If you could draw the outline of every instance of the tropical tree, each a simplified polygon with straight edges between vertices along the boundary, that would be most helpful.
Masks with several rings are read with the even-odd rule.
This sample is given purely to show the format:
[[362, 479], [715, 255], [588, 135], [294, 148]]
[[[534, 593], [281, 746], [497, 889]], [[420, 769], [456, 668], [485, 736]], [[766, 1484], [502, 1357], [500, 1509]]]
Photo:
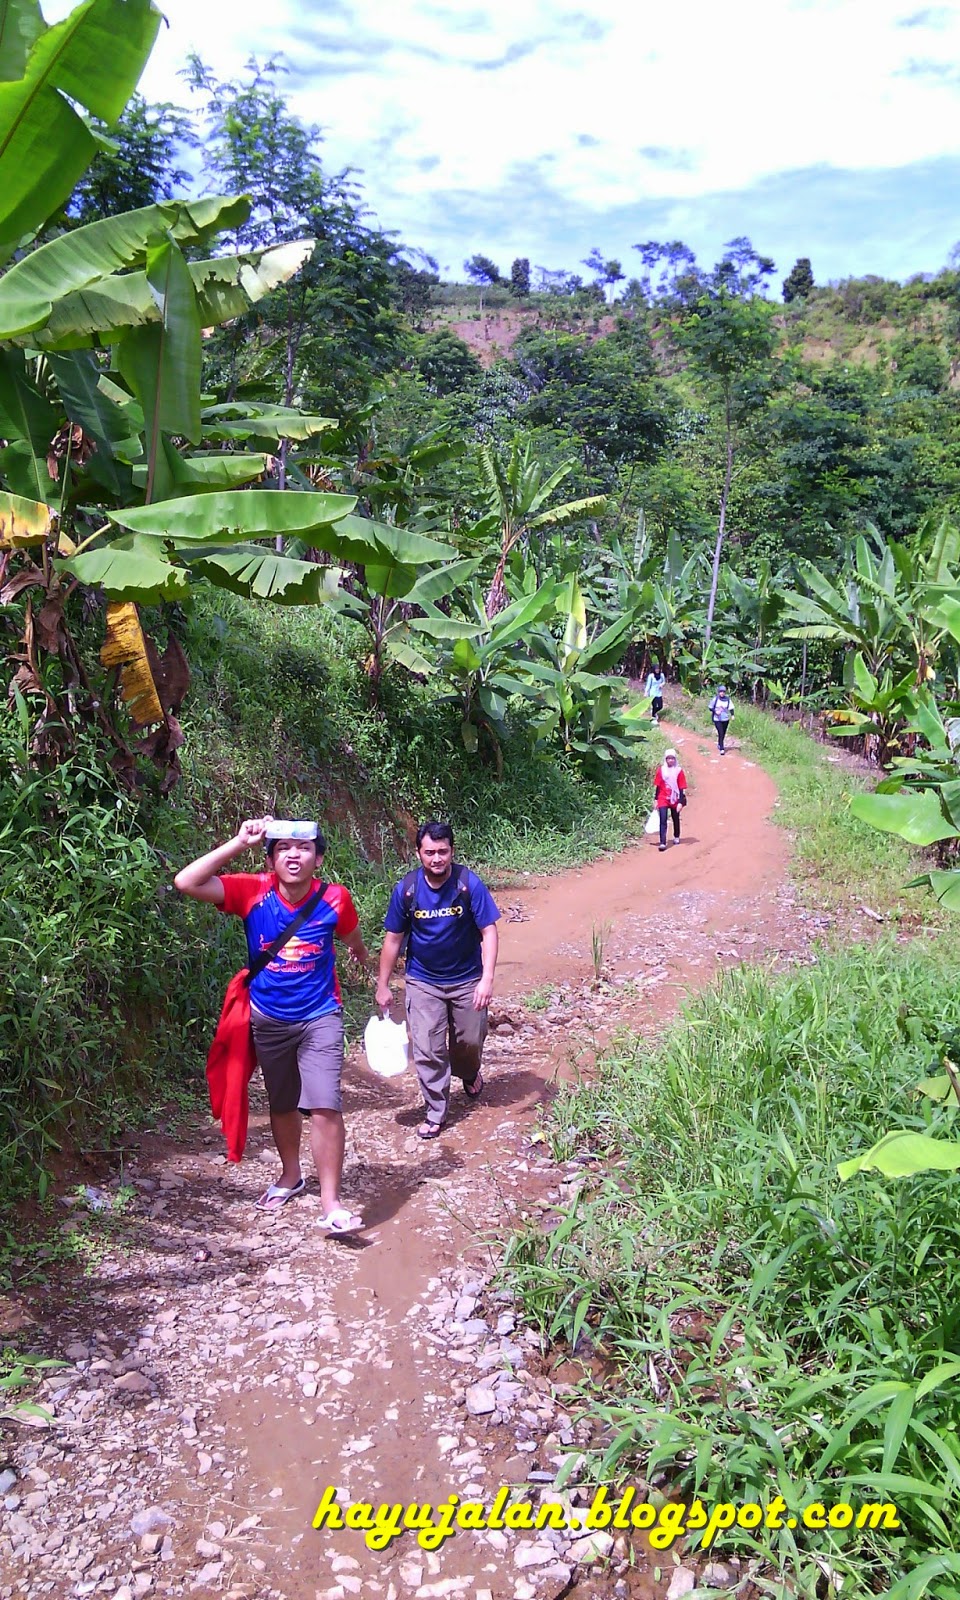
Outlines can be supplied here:
[[515, 437], [505, 464], [492, 445], [481, 445], [478, 455], [481, 476], [487, 491], [487, 511], [473, 531], [473, 537], [487, 539], [492, 533], [498, 538], [499, 555], [486, 600], [486, 615], [492, 619], [509, 604], [505, 583], [505, 571], [508, 558], [518, 544], [541, 530], [564, 526], [579, 519], [600, 515], [606, 504], [606, 496], [590, 496], [547, 509], [547, 504], [554, 492], [573, 470], [573, 464], [564, 465], [545, 477], [541, 463], [534, 459], [531, 447]]
[[511, 267], [510, 285], [512, 293], [519, 298], [525, 298], [529, 296], [531, 287], [531, 271], [529, 258], [515, 258]]
[[934, 676], [941, 643], [948, 632], [944, 607], [960, 596], [960, 531], [950, 518], [931, 514], [924, 518], [908, 545], [886, 540], [873, 525], [854, 542], [853, 559], [834, 580], [827, 578], [812, 561], [800, 563], [797, 576], [804, 589], [787, 593], [787, 620], [799, 624], [788, 629], [786, 637], [826, 639], [850, 652], [861, 652], [868, 671], [876, 677], [887, 668], [911, 669], [919, 687]]
[[555, 606], [565, 621], [561, 639], [541, 621], [530, 633], [531, 658], [523, 669], [534, 685], [543, 711], [537, 723], [539, 740], [556, 735], [565, 751], [588, 761], [607, 762], [616, 757], [635, 760], [652, 725], [644, 701], [622, 710], [613, 708], [614, 696], [623, 697], [623, 680], [607, 676], [622, 657], [630, 641], [634, 625], [634, 613], [627, 609], [605, 629], [590, 629], [586, 604], [577, 576], [571, 573], [558, 591]]
[[483, 293], [485, 287], [498, 285], [503, 281], [498, 266], [489, 258], [479, 253], [464, 262], [464, 269], [469, 279], [478, 285], [480, 290], [479, 301], [479, 308], [482, 315], [483, 309]]
[[[280, 64], [251, 62], [245, 78], [221, 81], [194, 54], [189, 61], [189, 83], [202, 99], [205, 122], [204, 171], [219, 191], [250, 196], [250, 213], [232, 233], [237, 249], [270, 248], [308, 236], [314, 243], [298, 274], [259, 305], [254, 318], [240, 317], [207, 346], [207, 371], [231, 399], [240, 383], [267, 381], [278, 386], [284, 405], [339, 411], [368, 401], [376, 377], [394, 362], [402, 344], [401, 332], [393, 307], [396, 243], [369, 222], [350, 171], [328, 174], [321, 163], [321, 131], [291, 113], [280, 90]], [[278, 485], [285, 487], [288, 448], [282, 440], [278, 454]]]
[[139, 94], [134, 94], [110, 133], [109, 143], [99, 150], [68, 201], [67, 215], [80, 225], [173, 198], [177, 192], [183, 192], [190, 175], [178, 162], [182, 152], [198, 143], [189, 113], [169, 103], [149, 103]]
[[[722, 277], [698, 298], [677, 326], [676, 338], [703, 379], [718, 392], [722, 415], [723, 445], [723, 469], [705, 627], [705, 644], [710, 644], [722, 557], [727, 530], [727, 517], [740, 427], [761, 402], [764, 392], [763, 382], [772, 354], [775, 338], [770, 305], [758, 296], [745, 299], [730, 289]], [[720, 274], [724, 262], [715, 271]]]
[[812, 291], [815, 285], [810, 258], [798, 258], [782, 285], [783, 302], [789, 303], [797, 299], [805, 299]]

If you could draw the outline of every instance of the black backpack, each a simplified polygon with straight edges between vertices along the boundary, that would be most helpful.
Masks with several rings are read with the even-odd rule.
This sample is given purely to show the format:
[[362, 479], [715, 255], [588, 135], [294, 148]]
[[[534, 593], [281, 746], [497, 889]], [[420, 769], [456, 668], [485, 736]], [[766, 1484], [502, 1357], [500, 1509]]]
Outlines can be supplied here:
[[[423, 870], [422, 867], [410, 871], [400, 882], [401, 896], [405, 915], [409, 924], [399, 955], [405, 959], [409, 943], [415, 906], [417, 885]], [[453, 861], [451, 872], [458, 875], [457, 891], [454, 899], [463, 901], [468, 912], [472, 911], [471, 890], [468, 869]]]

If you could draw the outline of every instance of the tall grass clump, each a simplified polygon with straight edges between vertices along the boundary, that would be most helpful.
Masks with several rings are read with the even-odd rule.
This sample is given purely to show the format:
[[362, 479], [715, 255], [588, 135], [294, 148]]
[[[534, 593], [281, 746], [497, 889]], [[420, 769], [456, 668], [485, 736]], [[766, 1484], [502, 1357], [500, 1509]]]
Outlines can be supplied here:
[[767, 1502], [780, 1493], [793, 1513], [814, 1502], [892, 1502], [899, 1508], [901, 1530], [759, 1531], [724, 1535], [790, 1581], [792, 1594], [834, 1594], [824, 1574], [850, 1579], [843, 1593], [885, 1593], [893, 1576], [910, 1575], [899, 1595], [960, 1594], [960, 1538], [955, 1529], [960, 1490], [960, 1309], [955, 1287], [960, 1238], [957, 1178], [950, 1173], [893, 1181], [869, 1174], [841, 1184], [836, 1166], [894, 1126], [936, 1132], [955, 1116], [914, 1091], [960, 1032], [957, 947], [938, 950], [887, 944], [834, 954], [789, 977], [746, 968], [724, 974], [714, 989], [693, 1000], [659, 1042], [605, 1057], [594, 1083], [561, 1090], [549, 1123], [556, 1155], [599, 1155], [607, 1174], [548, 1237], [532, 1231], [513, 1240], [507, 1266], [529, 1312], [550, 1335], [574, 1341], [585, 1330], [609, 1353], [617, 1374], [591, 1402], [606, 1439], [593, 1464], [600, 1479], [641, 1471], [709, 1501]]
[[203, 1072], [199, 1050], [229, 959], [218, 928], [206, 928], [193, 908], [170, 891], [167, 849], [178, 849], [167, 814], [152, 826], [149, 802], [137, 803], [119, 786], [93, 746], [81, 740], [72, 753], [44, 772], [35, 768], [28, 748], [29, 720], [10, 707], [0, 710], [0, 1056], [0, 1197], [45, 1190], [51, 1160], [66, 1141], [84, 1151], [101, 1151], [167, 1087]]

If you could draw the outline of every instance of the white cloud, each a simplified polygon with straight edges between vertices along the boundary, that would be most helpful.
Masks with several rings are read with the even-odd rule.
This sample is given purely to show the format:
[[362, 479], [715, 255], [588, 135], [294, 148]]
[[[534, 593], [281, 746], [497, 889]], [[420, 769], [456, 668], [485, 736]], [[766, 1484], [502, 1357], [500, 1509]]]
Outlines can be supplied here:
[[[669, 199], [678, 202], [743, 190], [778, 173], [824, 165], [856, 171], [905, 167], [957, 152], [960, 0], [926, 6], [914, 0], [692, 0], [685, 4], [633, 6], [621, 0], [444, 0], [250, 0], [160, 0], [168, 22], [142, 84], [150, 98], [186, 99], [176, 71], [193, 49], [222, 77], [239, 73], [248, 55], [283, 54], [290, 68], [290, 101], [298, 114], [324, 127], [326, 163], [361, 168], [365, 192], [383, 224], [430, 248], [423, 227], [437, 228], [431, 196], [459, 190], [492, 200], [509, 185], [518, 164], [533, 164], [588, 221], [612, 209]], [[501, 249], [524, 233], [523, 218], [503, 219]]]
[[[327, 127], [330, 154], [356, 163], [400, 121], [412, 124], [394, 145], [392, 166], [440, 153], [431, 184], [494, 189], [514, 161], [552, 154], [562, 161], [566, 187], [586, 204], [619, 203], [636, 196], [740, 187], [774, 171], [823, 161], [849, 167], [903, 164], [957, 148], [955, 86], [904, 72], [911, 61], [955, 67], [960, 51], [960, 5], [917, 11], [908, 0], [750, 0], [632, 8], [617, 0], [597, 0], [581, 12], [572, 0], [480, 0], [475, 10], [414, 0], [360, 0], [302, 5], [276, 0], [268, 10], [250, 0], [164, 0], [169, 24], [144, 82], [149, 94], [177, 95], [176, 67], [194, 47], [222, 74], [237, 71], [249, 53], [283, 52], [302, 82], [293, 95], [299, 112]], [[639, 153], [645, 147], [679, 147], [695, 153], [696, 169], [680, 175], [655, 167]], [[397, 179], [388, 171], [368, 172], [368, 183]], [[576, 143], [584, 133], [599, 141], [588, 148]], [[919, 15], [933, 22], [897, 26]]]

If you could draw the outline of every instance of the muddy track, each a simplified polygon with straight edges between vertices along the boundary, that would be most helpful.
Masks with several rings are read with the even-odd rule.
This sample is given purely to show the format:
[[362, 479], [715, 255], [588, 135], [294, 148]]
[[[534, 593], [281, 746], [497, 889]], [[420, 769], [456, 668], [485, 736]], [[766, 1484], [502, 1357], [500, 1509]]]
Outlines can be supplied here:
[[[590, 1550], [572, 1533], [464, 1529], [430, 1553], [408, 1532], [380, 1552], [368, 1549], [362, 1531], [310, 1525], [328, 1485], [353, 1502], [492, 1501], [501, 1484], [532, 1483], [531, 1499], [547, 1495], [561, 1460], [587, 1441], [571, 1409], [571, 1364], [559, 1370], [492, 1279], [503, 1241], [517, 1223], [555, 1218], [583, 1177], [580, 1165], [555, 1166], [535, 1134], [538, 1111], [557, 1076], [587, 1071], [596, 1048], [619, 1026], [654, 1032], [719, 965], [803, 958], [816, 927], [797, 917], [786, 877], [788, 840], [770, 821], [777, 797], [770, 779], [735, 748], [721, 761], [705, 739], [663, 728], [680, 750], [692, 787], [681, 844], [660, 855], [655, 840], [556, 878], [522, 877], [497, 893], [506, 919], [484, 1098], [474, 1106], [455, 1093], [450, 1124], [437, 1144], [418, 1142], [419, 1099], [411, 1076], [384, 1084], [355, 1059], [344, 1074], [348, 1146], [344, 1198], [364, 1212], [368, 1231], [350, 1242], [321, 1234], [316, 1189], [272, 1216], [251, 1207], [275, 1166], [263, 1104], [255, 1108], [247, 1158], [230, 1168], [206, 1122], [178, 1142], [156, 1135], [141, 1140], [121, 1175], [136, 1197], [104, 1234], [99, 1259], [85, 1276], [73, 1271], [0, 1307], [6, 1331], [67, 1362], [43, 1387], [53, 1426], [6, 1428], [5, 1516], [0, 1528], [0, 1597], [226, 1595], [235, 1600], [344, 1600], [345, 1596], [542, 1600], [562, 1594], [666, 1595], [672, 1558], [627, 1570], [610, 1538]], [[595, 983], [593, 934], [603, 943], [604, 981]], [[77, 1227], [77, 1214], [64, 1208], [64, 1229]], [[537, 1011], [521, 1004], [536, 991]]]

